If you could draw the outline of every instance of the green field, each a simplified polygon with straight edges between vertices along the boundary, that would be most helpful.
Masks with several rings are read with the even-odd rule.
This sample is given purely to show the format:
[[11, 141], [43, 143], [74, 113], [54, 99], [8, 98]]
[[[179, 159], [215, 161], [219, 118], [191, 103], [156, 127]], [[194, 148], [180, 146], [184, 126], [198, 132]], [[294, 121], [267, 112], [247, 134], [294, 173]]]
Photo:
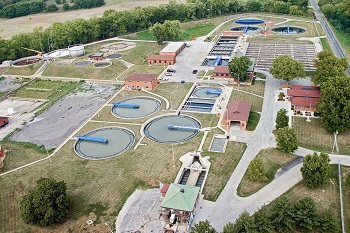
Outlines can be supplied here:
[[252, 111], [250, 111], [248, 122], [246, 129], [250, 131], [256, 130], [255, 129], [259, 122], [261, 115], [259, 113]]
[[272, 181], [277, 170], [287, 163], [295, 159], [297, 156], [290, 155], [286, 156], [283, 152], [273, 148], [269, 149], [261, 150], [256, 157], [262, 158], [264, 166], [265, 171], [265, 175], [267, 179], [266, 181], [254, 181], [250, 179], [248, 173], [246, 172], [237, 190], [237, 195], [244, 197], [249, 196], [255, 193]]
[[[297, 134], [297, 138], [300, 146], [311, 149], [312, 150], [323, 151], [328, 153], [332, 151], [332, 147], [334, 142], [334, 138], [333, 133], [329, 132], [323, 127], [319, 118], [311, 118], [311, 122], [306, 122], [306, 118], [302, 117], [293, 117], [292, 122]], [[350, 135], [350, 130], [337, 134], [337, 139], [340, 151], [339, 154], [350, 154], [350, 145], [349, 141]]]
[[12, 75], [22, 75], [27, 76], [35, 74], [35, 72], [44, 64], [41, 62], [39, 62], [31, 65], [20, 67], [16, 67], [12, 66], [8, 67], [0, 67], [0, 76], [5, 74]]

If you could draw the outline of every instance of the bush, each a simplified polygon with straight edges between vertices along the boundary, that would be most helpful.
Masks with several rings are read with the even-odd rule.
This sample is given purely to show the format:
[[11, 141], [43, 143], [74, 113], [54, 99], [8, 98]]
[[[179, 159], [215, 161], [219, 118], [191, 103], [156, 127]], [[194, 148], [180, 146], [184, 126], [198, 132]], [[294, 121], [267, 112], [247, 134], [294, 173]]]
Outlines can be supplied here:
[[265, 175], [265, 170], [262, 158], [261, 157], [257, 157], [253, 159], [250, 164], [247, 171], [248, 175], [251, 180], [264, 181], [268, 180], [267, 179], [267, 177]]

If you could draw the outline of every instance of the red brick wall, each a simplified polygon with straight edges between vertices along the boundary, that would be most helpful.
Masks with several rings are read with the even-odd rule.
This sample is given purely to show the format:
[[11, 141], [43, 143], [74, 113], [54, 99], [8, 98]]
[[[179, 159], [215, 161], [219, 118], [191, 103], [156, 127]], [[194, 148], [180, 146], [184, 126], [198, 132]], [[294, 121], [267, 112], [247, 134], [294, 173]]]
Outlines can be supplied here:
[[151, 82], [149, 81], [125, 81], [125, 85], [130, 88], [133, 89], [141, 90], [143, 87], [146, 90], [153, 90], [157, 87], [158, 83], [158, 80], [156, 79]]

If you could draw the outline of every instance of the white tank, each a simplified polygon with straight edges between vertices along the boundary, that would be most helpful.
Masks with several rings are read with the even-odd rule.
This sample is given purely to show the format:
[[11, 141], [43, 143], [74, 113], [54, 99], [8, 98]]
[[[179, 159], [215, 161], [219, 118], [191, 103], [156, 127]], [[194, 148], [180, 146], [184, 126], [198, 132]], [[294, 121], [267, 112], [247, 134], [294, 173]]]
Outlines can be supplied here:
[[85, 55], [85, 51], [84, 46], [72, 46], [74, 47], [70, 47], [68, 48], [69, 52], [69, 55], [72, 57], [79, 57]]

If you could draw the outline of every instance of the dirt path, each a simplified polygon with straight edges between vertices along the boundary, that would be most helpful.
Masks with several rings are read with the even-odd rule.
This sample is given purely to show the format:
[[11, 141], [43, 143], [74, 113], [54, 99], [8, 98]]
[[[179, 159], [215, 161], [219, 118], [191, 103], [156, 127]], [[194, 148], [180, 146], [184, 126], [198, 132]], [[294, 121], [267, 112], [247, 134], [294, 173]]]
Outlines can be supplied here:
[[[135, 2], [130, 2], [113, 5], [109, 5], [97, 8], [72, 11], [56, 13], [44, 13], [40, 14], [32, 15], [1, 21], [0, 26], [0, 37], [7, 39], [11, 38], [15, 34], [32, 32], [33, 29], [39, 27], [48, 28], [53, 22], [61, 22], [74, 19], [81, 18], [86, 19], [90, 18], [94, 16], [101, 17], [103, 14], [103, 12], [109, 9], [113, 9], [117, 11], [129, 10], [138, 6], [144, 7], [151, 6], [156, 6], [162, 4], [167, 4], [170, 0], [140, 0]], [[186, 0], [176, 1], [179, 2], [184, 3]]]

